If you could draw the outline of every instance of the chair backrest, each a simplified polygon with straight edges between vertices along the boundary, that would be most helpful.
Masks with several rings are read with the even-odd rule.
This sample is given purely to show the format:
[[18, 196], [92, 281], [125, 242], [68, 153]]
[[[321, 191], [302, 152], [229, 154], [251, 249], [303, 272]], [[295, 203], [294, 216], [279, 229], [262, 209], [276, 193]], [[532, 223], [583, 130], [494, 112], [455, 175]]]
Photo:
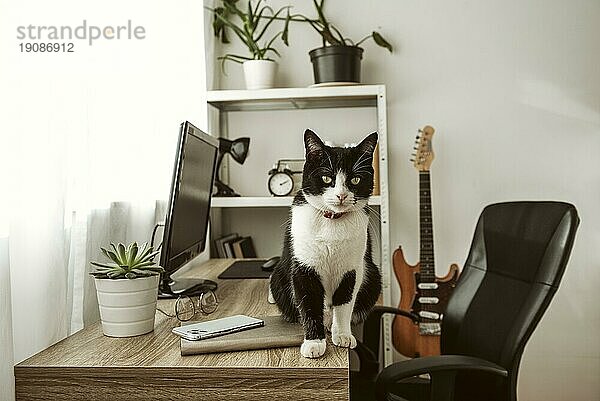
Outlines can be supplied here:
[[494, 362], [508, 369], [511, 380], [515, 381], [523, 349], [557, 290], [570, 254], [579, 220], [575, 206], [560, 202], [509, 202], [489, 205], [481, 213], [467, 259], [457, 285], [447, 307], [442, 326], [441, 348], [442, 354], [457, 354], [475, 356]]

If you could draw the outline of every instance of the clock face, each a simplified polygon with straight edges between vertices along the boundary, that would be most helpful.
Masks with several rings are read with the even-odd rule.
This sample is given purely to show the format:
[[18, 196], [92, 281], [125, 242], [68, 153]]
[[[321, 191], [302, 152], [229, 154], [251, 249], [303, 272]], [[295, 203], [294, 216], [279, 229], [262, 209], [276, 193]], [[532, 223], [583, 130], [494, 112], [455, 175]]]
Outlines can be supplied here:
[[283, 172], [277, 172], [270, 177], [268, 182], [269, 190], [274, 196], [287, 196], [292, 192], [294, 183], [291, 176]]

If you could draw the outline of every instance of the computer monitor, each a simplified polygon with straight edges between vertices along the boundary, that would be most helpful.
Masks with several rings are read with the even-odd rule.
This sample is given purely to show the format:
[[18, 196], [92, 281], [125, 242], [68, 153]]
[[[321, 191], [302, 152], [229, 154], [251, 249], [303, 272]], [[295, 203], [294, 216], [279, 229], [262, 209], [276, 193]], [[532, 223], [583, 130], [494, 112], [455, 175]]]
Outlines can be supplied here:
[[172, 279], [172, 274], [199, 254], [205, 249], [208, 225], [218, 149], [218, 140], [200, 130], [187, 121], [181, 124], [168, 206], [166, 216], [160, 261], [160, 265], [166, 270], [162, 275], [159, 293], [161, 298], [174, 297], [181, 295], [196, 295], [204, 291], [216, 289], [217, 285], [214, 281], [202, 279]]

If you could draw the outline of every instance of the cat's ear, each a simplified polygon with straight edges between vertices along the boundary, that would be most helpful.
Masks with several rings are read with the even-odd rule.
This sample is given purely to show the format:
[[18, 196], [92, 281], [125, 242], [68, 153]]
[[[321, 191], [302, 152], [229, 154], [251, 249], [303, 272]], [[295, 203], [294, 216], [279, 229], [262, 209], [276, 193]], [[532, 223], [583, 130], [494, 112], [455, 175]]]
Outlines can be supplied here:
[[312, 154], [317, 154], [323, 151], [325, 146], [319, 137], [310, 129], [306, 129], [304, 133], [304, 139], [306, 154], [307, 157]]
[[373, 154], [374, 151], [377, 144], [378, 139], [378, 135], [377, 132], [374, 132], [369, 135], [358, 145], [357, 145], [356, 149], [363, 153]]

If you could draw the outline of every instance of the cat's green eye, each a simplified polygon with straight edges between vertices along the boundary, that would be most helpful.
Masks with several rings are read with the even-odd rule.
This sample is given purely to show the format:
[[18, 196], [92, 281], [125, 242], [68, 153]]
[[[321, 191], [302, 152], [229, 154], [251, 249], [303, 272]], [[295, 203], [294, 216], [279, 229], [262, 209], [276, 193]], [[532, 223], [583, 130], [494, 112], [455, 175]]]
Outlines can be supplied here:
[[354, 177], [351, 179], [351, 183], [354, 185], [357, 185], [360, 181], [360, 177]]
[[322, 179], [325, 184], [330, 184], [332, 182], [332, 178], [328, 176], [322, 176]]

